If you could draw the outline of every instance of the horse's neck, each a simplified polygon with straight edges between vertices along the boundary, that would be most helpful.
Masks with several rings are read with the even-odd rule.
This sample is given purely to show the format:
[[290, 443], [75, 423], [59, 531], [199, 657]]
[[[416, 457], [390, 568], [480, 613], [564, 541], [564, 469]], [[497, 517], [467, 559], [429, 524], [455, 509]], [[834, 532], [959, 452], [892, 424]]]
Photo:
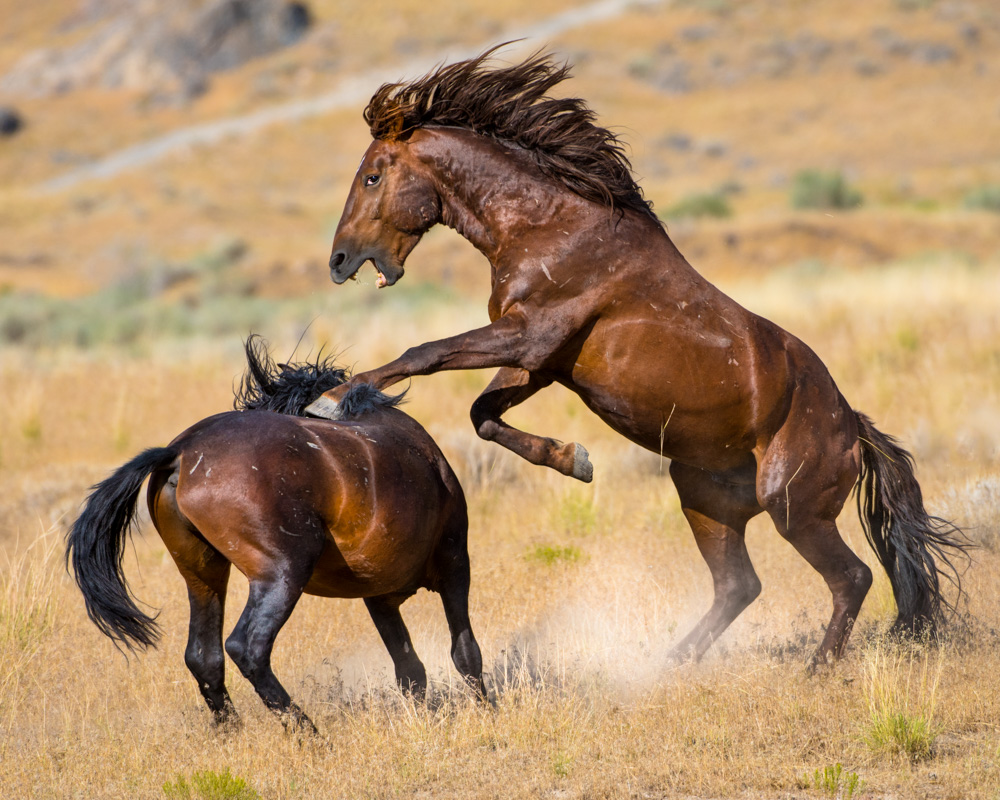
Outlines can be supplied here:
[[529, 161], [494, 141], [468, 131], [451, 129], [434, 129], [427, 145], [433, 161], [442, 205], [442, 222], [468, 240], [493, 263], [501, 251], [509, 248], [509, 242], [527, 230], [546, 224], [563, 206], [569, 191], [543, 177]]

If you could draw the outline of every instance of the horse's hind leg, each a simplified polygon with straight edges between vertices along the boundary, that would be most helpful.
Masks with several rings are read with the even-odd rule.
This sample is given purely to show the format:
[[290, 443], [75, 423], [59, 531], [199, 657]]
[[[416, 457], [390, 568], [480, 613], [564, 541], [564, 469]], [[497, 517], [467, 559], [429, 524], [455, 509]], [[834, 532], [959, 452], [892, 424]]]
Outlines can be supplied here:
[[467, 517], [464, 511], [456, 516], [450, 531], [443, 537], [434, 556], [440, 577], [437, 589], [440, 593], [452, 640], [451, 656], [457, 670], [482, 700], [487, 697], [482, 675], [482, 654], [473, 633], [468, 611], [468, 601], [470, 585], [470, 565], [467, 546]]
[[398, 608], [406, 597], [393, 595], [384, 595], [364, 599], [367, 609], [393, 661], [396, 680], [402, 691], [410, 693], [417, 697], [423, 697], [427, 686], [426, 670], [414, 650], [410, 636]]
[[480, 438], [498, 443], [531, 463], [550, 467], [563, 474], [588, 482], [593, 479], [593, 470], [587, 450], [577, 443], [563, 444], [553, 439], [530, 434], [511, 427], [501, 419], [501, 415], [514, 406], [521, 403], [552, 382], [523, 369], [506, 367], [500, 369], [491, 382], [471, 407], [471, 418]]
[[187, 583], [190, 607], [189, 637], [185, 651], [185, 662], [198, 683], [199, 688], [217, 724], [238, 722], [238, 717], [224, 683], [225, 665], [222, 637], [224, 609], [230, 563], [220, 556], [221, 564], [206, 565], [198, 575], [190, 575], [181, 569]]
[[225, 655], [222, 642], [224, 609], [231, 563], [207, 543], [180, 512], [174, 501], [173, 485], [162, 481], [162, 476], [154, 476], [151, 482], [150, 501], [151, 515], [160, 534], [187, 585], [190, 608], [189, 634], [185, 654], [185, 663], [197, 682], [200, 691], [213, 715], [216, 724], [238, 722], [238, 716], [225, 686]]
[[795, 425], [791, 418], [767, 447], [758, 469], [758, 495], [778, 530], [824, 579], [833, 595], [833, 612], [824, 637], [810, 662], [814, 666], [840, 657], [872, 581], [872, 571], [846, 544], [840, 535], [835, 521], [857, 478], [858, 470], [854, 439], [846, 428], [822, 429], [811, 419], [802, 425]]
[[745, 530], [747, 522], [762, 510], [756, 500], [752, 479], [753, 472], [730, 476], [732, 483], [705, 471], [673, 461], [670, 468], [670, 473], [678, 492], [684, 514], [693, 532], [698, 546], [711, 572], [714, 586], [714, 598], [712, 606], [691, 632], [675, 646], [671, 654], [676, 658], [700, 658], [738, 616], [760, 593], [761, 585], [750, 560], [745, 544]]
[[243, 675], [248, 679], [267, 707], [278, 714], [288, 714], [294, 725], [316, 732], [315, 726], [304, 712], [294, 703], [271, 669], [271, 655], [276, 636], [289, 617], [302, 592], [305, 581], [296, 581], [294, 576], [285, 572], [268, 579], [251, 579], [247, 604], [234, 630], [226, 642], [226, 650]]

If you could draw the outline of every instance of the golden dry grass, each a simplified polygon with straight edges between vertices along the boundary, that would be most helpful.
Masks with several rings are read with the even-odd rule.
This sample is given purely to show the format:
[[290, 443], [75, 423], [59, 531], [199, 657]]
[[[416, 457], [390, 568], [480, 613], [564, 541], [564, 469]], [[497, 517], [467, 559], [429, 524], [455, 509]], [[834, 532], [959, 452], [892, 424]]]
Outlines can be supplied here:
[[[165, 636], [159, 650], [126, 661], [91, 625], [58, 556], [62, 534], [89, 486], [141, 447], [162, 443], [197, 418], [227, 406], [231, 378], [241, 369], [238, 339], [161, 342], [142, 354], [112, 347], [87, 354], [63, 349], [44, 355], [9, 348], [0, 359], [0, 400], [13, 412], [3, 420], [0, 477], [12, 487], [1, 510], [8, 570], [0, 599], [0, 716], [6, 735], [0, 750], [2, 796], [162, 797], [163, 785], [205, 770], [238, 776], [263, 797], [820, 797], [813, 775], [837, 764], [860, 778], [862, 797], [996, 797], [1000, 787], [1000, 693], [989, 678], [1000, 666], [997, 559], [1000, 479], [997, 472], [1000, 321], [994, 312], [998, 272], [942, 261], [863, 272], [785, 270], [763, 280], [725, 284], [735, 296], [800, 333], [827, 360], [848, 397], [913, 447], [929, 506], [961, 521], [983, 545], [966, 575], [970, 629], [941, 645], [892, 646], [878, 636], [893, 614], [888, 582], [879, 574], [845, 661], [811, 678], [803, 668], [829, 614], [829, 596], [821, 581], [762, 518], [754, 521], [747, 539], [765, 591], [701, 665], [670, 666], [664, 653], [707, 606], [712, 587], [659, 459], [616, 438], [564, 390], [548, 390], [511, 416], [528, 429], [584, 442], [591, 449], [598, 476], [589, 487], [528, 465], [476, 439], [465, 415], [486, 374], [445, 374], [414, 380], [408, 409], [432, 431], [459, 472], [471, 503], [472, 614], [498, 707], [481, 709], [459, 691], [448, 657], [448, 633], [437, 597], [423, 592], [403, 607], [416, 645], [435, 682], [431, 706], [414, 705], [394, 692], [389, 660], [361, 603], [305, 598], [278, 639], [274, 669], [323, 730], [316, 740], [287, 734], [230, 666], [229, 685], [246, 724], [236, 734], [215, 733], [182, 658], [187, 616], [183, 583], [149, 525], [127, 561], [138, 596], [161, 610]], [[473, 325], [478, 314], [460, 300], [410, 312], [373, 309], [356, 329], [350, 356], [362, 366], [383, 360], [409, 343]], [[932, 749], [917, 760], [869, 741], [878, 696], [891, 699], [903, 714], [928, 720]], [[874, 566], [850, 508], [840, 518], [846, 539]], [[335, 312], [307, 333], [307, 348], [338, 333]], [[235, 577], [228, 616], [231, 627], [245, 597], [245, 581]], [[351, 286], [339, 292], [364, 298], [373, 288]]]

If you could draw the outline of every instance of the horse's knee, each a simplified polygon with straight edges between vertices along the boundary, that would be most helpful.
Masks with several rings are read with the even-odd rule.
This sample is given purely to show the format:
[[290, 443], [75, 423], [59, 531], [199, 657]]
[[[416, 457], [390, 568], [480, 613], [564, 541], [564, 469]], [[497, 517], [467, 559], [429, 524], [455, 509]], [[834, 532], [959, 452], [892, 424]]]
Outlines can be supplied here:
[[497, 420], [495, 412], [489, 405], [481, 400], [477, 400], [473, 404], [470, 411], [470, 416], [474, 427], [479, 437], [485, 440], [490, 441], [494, 439], [499, 431], [501, 426]]
[[731, 616], [735, 617], [752, 604], [760, 595], [762, 588], [761, 582], [754, 572], [746, 572], [742, 574], [734, 575], [724, 582], [718, 593], [719, 598]]

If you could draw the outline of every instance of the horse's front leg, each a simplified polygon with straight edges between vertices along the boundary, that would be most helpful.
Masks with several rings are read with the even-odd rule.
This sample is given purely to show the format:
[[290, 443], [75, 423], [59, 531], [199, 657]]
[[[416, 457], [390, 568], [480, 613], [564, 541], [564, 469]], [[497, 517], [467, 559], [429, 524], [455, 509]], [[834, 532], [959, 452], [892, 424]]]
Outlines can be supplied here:
[[587, 450], [581, 445], [574, 442], [564, 444], [554, 439], [530, 434], [512, 427], [501, 419], [501, 415], [514, 406], [523, 402], [540, 390], [551, 384], [551, 380], [520, 368], [501, 368], [488, 386], [471, 407], [472, 422], [479, 436], [486, 440], [495, 442], [534, 464], [550, 467], [563, 474], [589, 483], [593, 478], [593, 469]]
[[[311, 415], [333, 419], [339, 419], [339, 402], [353, 384], [369, 383], [381, 390], [411, 376], [432, 374], [439, 371], [507, 367], [533, 370], [542, 366], [565, 342], [571, 332], [567, 319], [555, 315], [545, 318], [536, 310], [530, 314], [518, 308], [506, 313], [490, 325], [465, 333], [410, 348], [399, 358], [379, 368], [355, 375], [351, 381], [328, 391], [305, 409]], [[536, 324], [529, 324], [530, 319], [537, 320]]]

